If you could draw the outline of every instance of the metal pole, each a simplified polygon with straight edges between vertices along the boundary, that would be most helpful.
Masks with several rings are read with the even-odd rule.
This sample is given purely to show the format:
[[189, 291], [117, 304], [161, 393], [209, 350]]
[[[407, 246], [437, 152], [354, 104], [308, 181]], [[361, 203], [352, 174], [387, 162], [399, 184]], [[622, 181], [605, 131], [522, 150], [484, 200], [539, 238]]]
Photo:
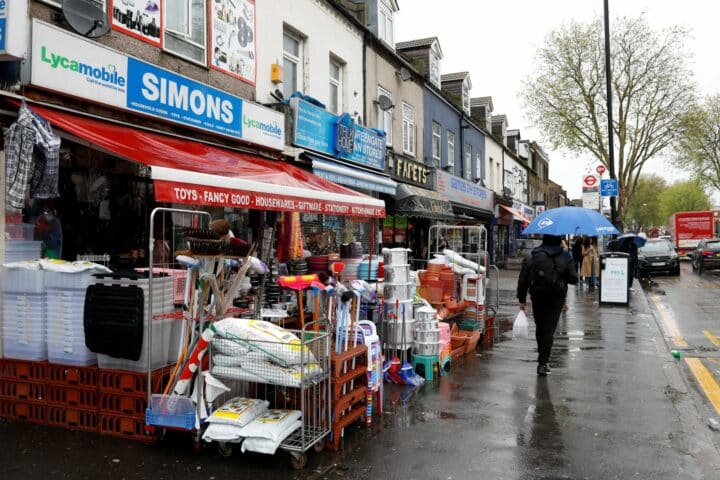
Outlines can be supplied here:
[[[612, 97], [610, 45], [609, 7], [609, 0], [604, 0], [604, 18], [605, 40], [605, 57], [606, 79], [607, 110], [608, 132], [608, 170], [611, 179], [616, 179], [614, 160], [613, 122]], [[610, 196], [611, 216], [611, 223], [617, 226], [616, 196]]]

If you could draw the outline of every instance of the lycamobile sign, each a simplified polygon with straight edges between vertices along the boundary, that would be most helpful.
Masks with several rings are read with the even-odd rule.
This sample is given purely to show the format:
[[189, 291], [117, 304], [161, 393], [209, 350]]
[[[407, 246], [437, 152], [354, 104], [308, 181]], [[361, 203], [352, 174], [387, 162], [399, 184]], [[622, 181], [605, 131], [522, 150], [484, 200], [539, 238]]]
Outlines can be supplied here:
[[246, 101], [228, 93], [129, 56], [37, 20], [33, 20], [33, 46], [31, 83], [40, 87], [63, 92], [73, 96], [156, 117], [161, 119], [243, 140], [276, 149], [284, 148], [284, 118], [281, 113]]

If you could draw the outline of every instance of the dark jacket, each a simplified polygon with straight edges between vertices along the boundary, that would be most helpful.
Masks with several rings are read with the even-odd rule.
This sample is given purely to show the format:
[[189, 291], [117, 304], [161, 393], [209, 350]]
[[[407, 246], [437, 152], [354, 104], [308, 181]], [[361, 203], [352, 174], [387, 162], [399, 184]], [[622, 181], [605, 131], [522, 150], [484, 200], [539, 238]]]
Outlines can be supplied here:
[[556, 263], [556, 267], [559, 272], [564, 287], [560, 293], [564, 299], [566, 293], [568, 284], [575, 284], [579, 281], [572, 257], [564, 252], [562, 246], [540, 245], [524, 258], [522, 264], [522, 268], [518, 279], [517, 292], [517, 297], [520, 303], [526, 303], [526, 299], [528, 291], [532, 294], [531, 276], [533, 260], [533, 253], [541, 251], [545, 251]]

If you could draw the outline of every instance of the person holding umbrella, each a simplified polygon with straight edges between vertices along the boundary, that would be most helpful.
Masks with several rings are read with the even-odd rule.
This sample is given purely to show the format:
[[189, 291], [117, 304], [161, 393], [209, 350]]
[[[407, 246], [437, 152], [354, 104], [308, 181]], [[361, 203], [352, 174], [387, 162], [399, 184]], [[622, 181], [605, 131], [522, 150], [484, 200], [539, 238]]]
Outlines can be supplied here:
[[530, 293], [534, 320], [536, 324], [536, 340], [538, 348], [538, 358], [537, 375], [546, 376], [550, 371], [548, 364], [558, 320], [566, 301], [568, 284], [575, 284], [579, 281], [572, 257], [565, 252], [562, 246], [561, 237], [553, 235], [543, 235], [543, 243], [524, 258], [517, 286], [517, 295], [520, 310], [525, 311], [527, 294]]

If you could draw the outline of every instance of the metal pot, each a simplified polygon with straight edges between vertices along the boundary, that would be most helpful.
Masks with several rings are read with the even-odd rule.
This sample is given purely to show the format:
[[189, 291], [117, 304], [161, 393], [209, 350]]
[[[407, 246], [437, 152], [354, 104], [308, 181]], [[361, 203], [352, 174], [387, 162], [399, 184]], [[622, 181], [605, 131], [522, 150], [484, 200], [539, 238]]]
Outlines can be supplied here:
[[[415, 285], [412, 283], [383, 283], [383, 297], [386, 303], [391, 303], [397, 300], [401, 301], [410, 299], [414, 293], [414, 289]], [[412, 303], [410, 306], [411, 314], [412, 316]]]
[[433, 320], [429, 321], [419, 320], [416, 316], [416, 323], [415, 325], [416, 331], [425, 331], [438, 329], [438, 320]]
[[411, 300], [402, 300], [398, 302], [393, 301], [391, 302], [386, 302], [385, 307], [385, 311], [388, 322], [397, 321], [403, 322], [402, 321], [404, 317], [405, 322], [414, 322], [413, 317], [413, 301]]
[[416, 342], [423, 343], [438, 343], [440, 339], [440, 329], [428, 330], [423, 330], [415, 329], [415, 338]]
[[415, 312], [415, 316], [416, 320], [420, 322], [424, 322], [435, 321], [437, 312], [434, 308], [425, 306], [418, 308]]
[[403, 265], [390, 265], [384, 266], [384, 277], [386, 282], [393, 283], [407, 283], [408, 281], [410, 266], [407, 264]]
[[427, 343], [416, 341], [414, 348], [414, 355], [431, 356], [437, 356], [439, 353], [439, 342], [433, 342]]
[[408, 255], [409, 249], [401, 248], [395, 248], [391, 249], [383, 249], [383, 255], [385, 268], [389, 265], [404, 265], [408, 264]]
[[[385, 342], [391, 344], [401, 344], [403, 340], [403, 326], [402, 322], [392, 321], [386, 323], [387, 331]], [[413, 333], [414, 321], [411, 319], [410, 321], [406, 321], [404, 325], [404, 340], [407, 345], [411, 344], [413, 340]]]

